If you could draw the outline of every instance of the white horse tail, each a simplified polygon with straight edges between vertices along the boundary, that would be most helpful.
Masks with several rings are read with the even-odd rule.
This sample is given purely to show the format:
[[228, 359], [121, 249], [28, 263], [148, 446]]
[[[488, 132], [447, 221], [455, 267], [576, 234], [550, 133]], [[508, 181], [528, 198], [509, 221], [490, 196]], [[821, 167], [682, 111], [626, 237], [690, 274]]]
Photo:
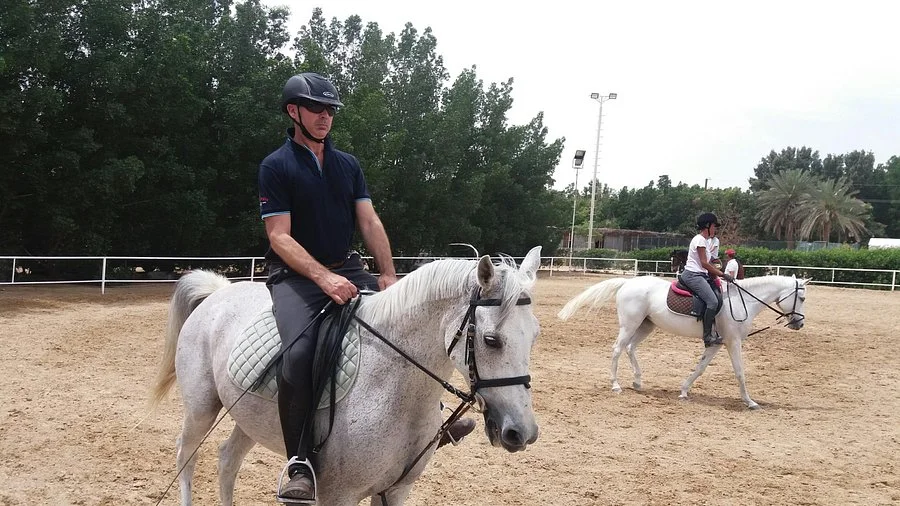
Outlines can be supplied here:
[[231, 284], [228, 279], [218, 274], [201, 270], [195, 270], [184, 275], [178, 280], [170, 303], [167, 323], [164, 353], [157, 376], [150, 403], [151, 410], [161, 402], [176, 380], [175, 371], [175, 357], [179, 335], [184, 323], [195, 308], [212, 293]]
[[600, 307], [614, 297], [622, 286], [629, 280], [626, 278], [613, 278], [593, 285], [568, 302], [558, 314], [559, 319], [566, 320], [574, 314], [577, 310], [586, 305], [590, 304], [591, 309]]

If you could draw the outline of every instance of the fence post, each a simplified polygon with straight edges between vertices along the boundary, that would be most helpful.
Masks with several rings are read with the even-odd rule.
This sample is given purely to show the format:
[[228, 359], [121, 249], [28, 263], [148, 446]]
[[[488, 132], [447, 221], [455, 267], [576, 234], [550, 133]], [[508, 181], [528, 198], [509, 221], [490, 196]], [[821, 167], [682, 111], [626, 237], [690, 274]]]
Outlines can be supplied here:
[[107, 265], [107, 258], [103, 256], [102, 260], [102, 264], [101, 285], [101, 294], [105, 294], [106, 273]]
[[255, 258], [251, 258], [251, 262], [250, 279], [251, 282], [254, 281], [255, 269]]
[[550, 257], [550, 266], [549, 264], [550, 272], [550, 277], [552, 277], [555, 257]]
[[634, 276], [637, 277], [639, 272], [638, 269], [638, 259], [634, 259]]
[[776, 275], [780, 275], [780, 266], [776, 266]]
[[15, 282], [16, 264], [16, 260], [14, 257], [12, 260], [11, 283], [12, 284], [16, 283]]
[[832, 272], [831, 280], [832, 284], [834, 284], [835, 278], [835, 270], [833, 267]]
[[892, 278], [891, 292], [892, 291], [894, 291], [896, 286], [896, 282], [897, 272], [899, 271], [893, 271]]

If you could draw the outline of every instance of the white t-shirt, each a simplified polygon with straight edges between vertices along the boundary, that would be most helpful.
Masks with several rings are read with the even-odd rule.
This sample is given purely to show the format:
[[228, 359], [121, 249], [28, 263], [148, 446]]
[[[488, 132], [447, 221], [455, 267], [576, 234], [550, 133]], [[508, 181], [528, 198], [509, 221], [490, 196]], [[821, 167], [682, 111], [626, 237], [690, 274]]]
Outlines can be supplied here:
[[737, 279], [739, 268], [739, 264], [737, 260], [732, 258], [727, 263], [724, 270], [725, 273], [730, 275], [734, 278]]
[[703, 273], [707, 273], [706, 269], [702, 267], [699, 256], [698, 249], [700, 247], [706, 248], [707, 256], [707, 263], [709, 260], [709, 250], [707, 240], [702, 234], [697, 234], [692, 240], [688, 248], [688, 254], [685, 269], [694, 272]]
[[719, 237], [713, 237], [708, 239], [707, 240], [707, 250], [709, 254], [710, 261], [717, 260], [719, 257]]

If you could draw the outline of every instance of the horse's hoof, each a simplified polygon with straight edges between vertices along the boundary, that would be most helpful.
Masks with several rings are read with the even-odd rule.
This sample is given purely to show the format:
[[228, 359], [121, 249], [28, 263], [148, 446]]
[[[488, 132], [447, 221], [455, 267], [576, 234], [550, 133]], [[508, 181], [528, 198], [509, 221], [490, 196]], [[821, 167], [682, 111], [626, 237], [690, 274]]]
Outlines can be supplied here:
[[622, 392], [622, 391], [621, 387], [617, 385], [617, 386], [612, 387], [612, 390], [613, 392], [618, 394]]
[[679, 395], [678, 399], [681, 400], [686, 401], [689, 399], [687, 394], [685, 393], [683, 393]]
[[748, 405], [748, 409], [753, 410], [757, 410], [761, 409], [761, 406], [758, 404], [754, 402], [753, 403]]
[[641, 383], [635, 382], [633, 384], [633, 388], [636, 390], [641, 390]]

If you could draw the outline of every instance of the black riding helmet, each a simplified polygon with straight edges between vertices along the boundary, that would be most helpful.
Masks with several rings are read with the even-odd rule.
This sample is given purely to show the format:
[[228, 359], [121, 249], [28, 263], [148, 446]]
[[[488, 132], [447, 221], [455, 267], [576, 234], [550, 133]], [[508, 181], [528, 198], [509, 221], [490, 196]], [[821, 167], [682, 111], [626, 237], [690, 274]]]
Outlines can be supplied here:
[[306, 100], [320, 103], [336, 107], [342, 107], [343, 103], [340, 100], [338, 92], [335, 86], [326, 78], [318, 73], [310, 72], [306, 72], [289, 78], [283, 89], [281, 105], [282, 105], [282, 111], [286, 113], [288, 104]]
[[716, 226], [720, 226], [717, 218], [715, 214], [707, 212], [702, 214], [698, 216], [697, 221], [697, 226], [698, 230], [702, 230], [709, 227], [710, 225], [715, 224]]

